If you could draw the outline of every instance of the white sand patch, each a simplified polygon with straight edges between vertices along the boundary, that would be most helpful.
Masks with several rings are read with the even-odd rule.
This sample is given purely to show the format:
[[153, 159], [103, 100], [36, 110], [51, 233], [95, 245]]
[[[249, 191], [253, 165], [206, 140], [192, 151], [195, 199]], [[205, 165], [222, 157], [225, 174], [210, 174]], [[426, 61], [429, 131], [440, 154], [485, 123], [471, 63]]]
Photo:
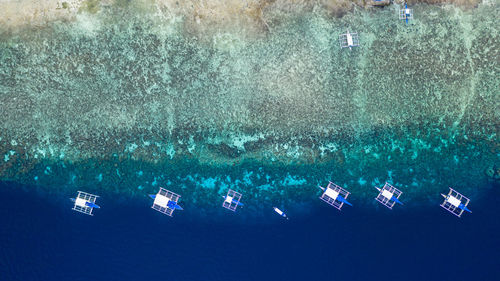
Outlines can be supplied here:
[[43, 26], [52, 21], [59, 20], [70, 19], [74, 17], [80, 7], [83, 0], [0, 0], [0, 26], [7, 28], [14, 28], [26, 26]]
[[75, 24], [76, 30], [80, 30], [81, 32], [87, 36], [95, 36], [100, 29], [101, 27], [101, 21], [100, 21], [98, 16], [93, 14], [83, 13], [81, 13], [76, 15], [76, 16]]

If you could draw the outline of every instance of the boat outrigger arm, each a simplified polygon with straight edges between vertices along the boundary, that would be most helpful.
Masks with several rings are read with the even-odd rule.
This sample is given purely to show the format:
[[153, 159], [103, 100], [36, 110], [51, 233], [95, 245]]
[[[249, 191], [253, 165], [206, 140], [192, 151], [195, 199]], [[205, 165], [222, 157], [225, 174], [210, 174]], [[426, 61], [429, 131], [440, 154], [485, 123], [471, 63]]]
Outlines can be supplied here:
[[[169, 200], [167, 204], [167, 207], [172, 208], [170, 209], [183, 210], [183, 208], [175, 202], [170, 200]], [[153, 194], [149, 194], [149, 197], [153, 199], [153, 201], [156, 197], [157, 196]]]
[[[100, 206], [94, 203], [90, 202], [85, 202], [85, 206], [93, 208], [98, 208], [96, 209], [100, 208]], [[77, 200], [74, 198], [70, 198], [71, 201], [74, 202]]]
[[[244, 204], [238, 201], [237, 204], [237, 206], [244, 206]], [[221, 196], [225, 199], [223, 200], [226, 200], [227, 196]], [[234, 202], [234, 198], [232, 201], [231, 199], [231, 204], [232, 202], [237, 203], [235, 202]]]

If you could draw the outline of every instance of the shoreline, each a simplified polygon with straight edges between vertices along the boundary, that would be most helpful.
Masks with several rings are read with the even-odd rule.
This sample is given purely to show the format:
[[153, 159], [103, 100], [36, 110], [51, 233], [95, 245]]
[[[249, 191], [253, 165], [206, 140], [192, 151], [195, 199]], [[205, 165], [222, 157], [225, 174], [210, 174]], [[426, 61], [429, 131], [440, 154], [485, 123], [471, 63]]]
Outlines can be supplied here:
[[[43, 28], [54, 22], [71, 22], [76, 20], [78, 16], [98, 14], [104, 10], [115, 8], [119, 9], [128, 8], [145, 12], [156, 13], [159, 17], [170, 18], [170, 21], [182, 18], [185, 32], [201, 38], [207, 33], [212, 34], [222, 31], [230, 32], [245, 27], [249, 33], [255, 35], [269, 30], [268, 20], [276, 15], [308, 13], [314, 10], [325, 13], [333, 17], [341, 17], [357, 8], [364, 9], [381, 8], [374, 5], [375, 1], [365, 0], [249, 0], [245, 1], [235, 0], [228, 0], [220, 2], [205, 1], [149, 0], [144, 0], [130, 4], [125, 4], [120, 0], [23, 0], [19, 1], [2, 0], [0, 4], [0, 32], [15, 32], [27, 28]], [[426, 4], [435, 5], [452, 5], [466, 9], [476, 8], [479, 4], [489, 1], [479, 0], [415, 0], [409, 1], [410, 5]], [[388, 6], [400, 4], [401, 0], [394, 0]]]

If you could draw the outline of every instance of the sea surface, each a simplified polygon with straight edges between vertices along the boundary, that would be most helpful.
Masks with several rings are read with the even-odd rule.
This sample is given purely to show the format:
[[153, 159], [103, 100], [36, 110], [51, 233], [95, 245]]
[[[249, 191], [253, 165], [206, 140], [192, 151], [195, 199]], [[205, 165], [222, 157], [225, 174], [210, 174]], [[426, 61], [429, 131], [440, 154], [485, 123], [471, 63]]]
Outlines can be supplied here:
[[[472, 211], [459, 219], [436, 205], [409, 210], [397, 205], [393, 211], [383, 208], [377, 209], [345, 208], [340, 212], [317, 199], [313, 205], [312, 214], [304, 218], [289, 211], [290, 220], [284, 220], [273, 212], [270, 206], [264, 206], [267, 215], [256, 222], [242, 219], [249, 210], [242, 208], [235, 213], [228, 211], [220, 215], [217, 223], [189, 217], [192, 211], [176, 211], [173, 219], [152, 210], [147, 199], [119, 200], [112, 195], [104, 194], [98, 200], [102, 207], [91, 217], [71, 210], [70, 193], [55, 198], [46, 194], [37, 192], [35, 187], [2, 182], [0, 188], [0, 280], [199, 280], [204, 281], [233, 279], [240, 280], [497, 280], [500, 273], [499, 263], [500, 195], [499, 186], [489, 186], [485, 197], [468, 205]], [[220, 201], [213, 202], [213, 208], [221, 208]]]

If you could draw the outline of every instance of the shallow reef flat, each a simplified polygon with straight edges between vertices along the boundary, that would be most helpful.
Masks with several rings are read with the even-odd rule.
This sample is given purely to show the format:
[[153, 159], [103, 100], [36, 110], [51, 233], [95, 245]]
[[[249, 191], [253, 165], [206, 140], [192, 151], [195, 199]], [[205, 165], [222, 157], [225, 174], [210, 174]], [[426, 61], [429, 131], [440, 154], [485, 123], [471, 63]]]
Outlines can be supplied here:
[[[439, 200], [439, 192], [452, 185], [474, 198], [480, 196], [479, 187], [498, 180], [499, 149], [498, 145], [499, 111], [499, 52], [498, 3], [486, 1], [473, 8], [420, 4], [414, 5], [415, 19], [409, 26], [399, 21], [397, 4], [378, 9], [355, 8], [341, 17], [334, 16], [323, 6], [295, 0], [290, 9], [274, 8], [280, 1], [265, 2], [254, 22], [234, 14], [230, 24], [204, 22], [208, 16], [199, 11], [199, 19], [191, 18], [188, 7], [175, 7], [173, 2], [102, 2], [88, 2], [67, 20], [46, 22], [43, 27], [6, 27], [0, 34], [0, 157], [0, 179], [39, 185], [50, 192], [52, 186], [74, 189], [85, 186], [88, 191], [100, 192], [104, 189], [129, 196], [153, 192], [161, 185], [182, 194], [186, 201], [200, 208], [217, 199], [229, 187], [243, 191], [248, 207], [257, 210], [261, 201], [301, 204], [312, 201], [318, 194], [317, 186], [331, 180], [351, 190], [356, 204], [371, 204], [375, 186], [389, 180], [402, 190], [410, 206]], [[351, 51], [339, 49], [338, 35], [347, 29], [360, 33], [361, 46]], [[246, 1], [253, 6], [265, 1]], [[199, 1], [211, 7], [215, 2]]]

